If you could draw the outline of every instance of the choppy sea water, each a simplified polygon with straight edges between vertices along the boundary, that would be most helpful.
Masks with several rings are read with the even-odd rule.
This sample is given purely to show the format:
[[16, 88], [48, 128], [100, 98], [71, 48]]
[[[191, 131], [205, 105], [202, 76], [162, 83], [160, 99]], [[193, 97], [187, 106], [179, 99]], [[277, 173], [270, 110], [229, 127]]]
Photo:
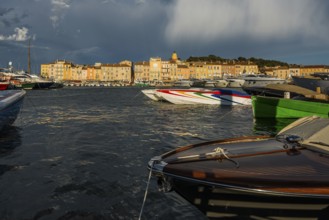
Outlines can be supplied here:
[[[54, 219], [58, 220], [97, 219], [138, 219], [141, 209], [148, 178], [147, 162], [154, 156], [162, 154], [179, 146], [217, 139], [259, 134], [274, 134], [290, 121], [255, 121], [252, 116], [252, 107], [239, 107], [196, 105], [177, 105], [161, 102], [154, 102], [142, 94], [140, 88], [65, 88], [57, 90], [36, 90], [28, 91], [20, 114], [13, 126], [0, 134], [0, 220], [31, 219], [35, 220]], [[155, 178], [152, 178], [141, 219], [206, 219], [204, 215], [174, 192], [164, 194], [158, 191]]]

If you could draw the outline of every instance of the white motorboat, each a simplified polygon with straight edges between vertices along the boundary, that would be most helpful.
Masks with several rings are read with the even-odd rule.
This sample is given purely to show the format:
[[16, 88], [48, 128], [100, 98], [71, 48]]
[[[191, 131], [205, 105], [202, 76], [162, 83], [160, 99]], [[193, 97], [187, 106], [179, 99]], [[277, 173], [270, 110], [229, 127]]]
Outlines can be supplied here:
[[162, 98], [167, 101], [174, 104], [197, 104], [230, 105], [251, 105], [251, 96], [246, 93], [234, 90], [228, 89], [216, 89], [212, 90], [206, 89], [160, 89], [155, 91], [155, 95]]
[[189, 80], [178, 80], [174, 82], [173, 86], [176, 87], [191, 87], [193, 85], [193, 81]]
[[245, 80], [244, 79], [236, 78], [227, 78], [226, 81], [228, 82], [227, 87], [230, 88], [241, 88], [242, 86], [245, 82]]

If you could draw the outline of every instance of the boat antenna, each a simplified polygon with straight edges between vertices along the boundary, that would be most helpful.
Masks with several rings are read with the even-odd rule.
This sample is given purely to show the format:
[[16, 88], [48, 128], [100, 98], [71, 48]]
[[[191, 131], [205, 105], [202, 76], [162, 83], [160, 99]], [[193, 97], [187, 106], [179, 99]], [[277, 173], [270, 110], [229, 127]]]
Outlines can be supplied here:
[[28, 50], [28, 74], [31, 74], [31, 69], [30, 54], [30, 45], [31, 39], [29, 39]]

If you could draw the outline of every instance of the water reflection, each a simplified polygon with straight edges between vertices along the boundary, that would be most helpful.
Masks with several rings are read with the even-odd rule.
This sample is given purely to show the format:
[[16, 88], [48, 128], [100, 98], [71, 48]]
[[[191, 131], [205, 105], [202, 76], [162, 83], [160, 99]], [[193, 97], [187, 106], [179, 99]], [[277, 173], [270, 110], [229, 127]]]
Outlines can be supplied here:
[[19, 132], [20, 130], [19, 128], [14, 126], [10, 126], [0, 132], [0, 157], [4, 155], [10, 154], [15, 148], [21, 145], [21, 137]]
[[285, 127], [293, 122], [298, 119], [292, 119], [284, 118], [280, 119], [278, 118], [276, 119], [260, 118], [258, 119], [254, 119], [254, 131], [256, 134], [263, 135], [274, 135], [276, 134]]
[[[12, 126], [11, 126], [1, 131], [0, 136], [0, 158], [4, 156], [6, 156], [12, 153], [16, 147], [20, 146], [21, 144], [21, 139], [19, 131], [19, 128]], [[4, 174], [5, 172], [17, 169], [17, 166], [14, 165], [0, 164], [0, 176]]]

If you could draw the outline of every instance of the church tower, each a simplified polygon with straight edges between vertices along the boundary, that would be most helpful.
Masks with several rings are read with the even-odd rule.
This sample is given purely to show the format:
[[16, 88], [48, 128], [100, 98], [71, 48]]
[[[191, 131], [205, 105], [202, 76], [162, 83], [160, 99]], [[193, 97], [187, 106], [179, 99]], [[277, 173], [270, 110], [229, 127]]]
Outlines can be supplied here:
[[171, 59], [171, 60], [175, 62], [179, 59], [178, 58], [176, 51], [175, 50], [172, 54]]

